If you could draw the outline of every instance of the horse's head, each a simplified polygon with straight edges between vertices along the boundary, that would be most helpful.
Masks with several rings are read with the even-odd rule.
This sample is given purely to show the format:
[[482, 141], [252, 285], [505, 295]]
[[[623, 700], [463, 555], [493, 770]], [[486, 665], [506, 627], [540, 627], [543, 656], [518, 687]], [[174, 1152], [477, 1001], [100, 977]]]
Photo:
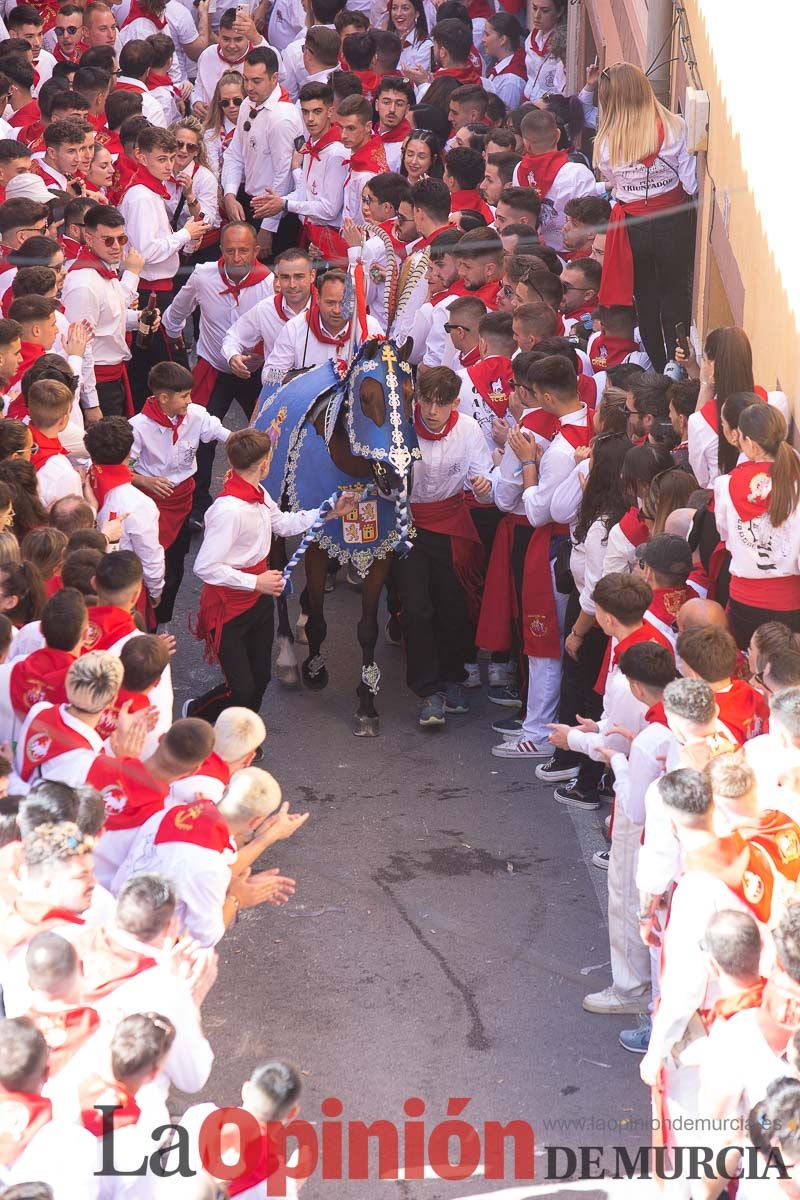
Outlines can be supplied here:
[[370, 462], [377, 488], [385, 498], [403, 488], [413, 462], [420, 454], [413, 422], [414, 388], [411, 367], [393, 341], [370, 338], [362, 345], [347, 374], [347, 396], [344, 406], [344, 423], [352, 453]]

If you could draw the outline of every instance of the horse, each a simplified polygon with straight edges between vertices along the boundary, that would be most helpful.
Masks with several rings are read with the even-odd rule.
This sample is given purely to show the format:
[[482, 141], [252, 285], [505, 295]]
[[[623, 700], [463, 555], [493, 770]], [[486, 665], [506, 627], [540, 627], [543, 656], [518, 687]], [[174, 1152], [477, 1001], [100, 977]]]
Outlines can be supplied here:
[[[368, 338], [349, 365], [331, 360], [295, 377], [275, 390], [265, 386], [253, 424], [268, 433], [273, 443], [273, 455], [264, 485], [276, 502], [289, 511], [316, 508], [342, 490], [358, 494], [352, 512], [321, 527], [305, 552], [308, 654], [302, 665], [302, 682], [313, 691], [326, 687], [329, 675], [321, 649], [327, 633], [324, 611], [325, 582], [330, 563], [351, 564], [364, 581], [361, 593], [362, 609], [356, 632], [361, 651], [361, 676], [356, 690], [359, 701], [352, 732], [359, 737], [378, 736], [381, 726], [375, 703], [381, 673], [375, 661], [380, 594], [389, 574], [392, 553], [406, 553], [409, 547], [408, 481], [413, 462], [420, 457], [413, 421], [414, 387], [411, 367], [402, 349], [390, 338]], [[278, 600], [279, 679], [292, 638], [285, 596]]]

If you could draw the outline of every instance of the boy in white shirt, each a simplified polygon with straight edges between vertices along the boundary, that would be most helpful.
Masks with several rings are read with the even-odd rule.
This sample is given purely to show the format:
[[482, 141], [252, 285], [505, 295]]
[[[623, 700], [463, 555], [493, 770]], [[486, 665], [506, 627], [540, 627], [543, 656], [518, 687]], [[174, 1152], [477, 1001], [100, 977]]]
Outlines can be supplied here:
[[[134, 441], [133, 429], [125, 418], [112, 415], [90, 425], [86, 433], [86, 449], [92, 460], [89, 479], [98, 504], [98, 522], [101, 526], [112, 511], [115, 515], [126, 514], [119, 546], [136, 554], [142, 565], [147, 593], [153, 608], [159, 603], [164, 586], [165, 570], [164, 550], [159, 540], [159, 510], [154, 501], [133, 484], [133, 473], [128, 465]], [[154, 614], [150, 622], [155, 629]]]
[[69, 387], [57, 381], [43, 379], [33, 384], [28, 394], [27, 401], [33, 442], [30, 460], [36, 471], [40, 498], [45, 507], [67, 495], [83, 495], [82, 479], [71, 463], [58, 435], [67, 428], [73, 405], [73, 397]]
[[191, 372], [177, 363], [161, 362], [151, 369], [148, 376], [149, 395], [141, 412], [130, 420], [133, 435], [134, 485], [147, 493], [154, 499], [159, 511], [159, 541], [165, 552], [165, 583], [156, 617], [159, 623], [167, 623], [172, 619], [174, 604], [184, 574], [184, 560], [190, 544], [191, 530], [188, 520], [192, 507], [197, 461], [197, 449], [200, 442], [226, 442], [230, 435], [218, 418], [199, 405], [191, 403], [193, 377]]

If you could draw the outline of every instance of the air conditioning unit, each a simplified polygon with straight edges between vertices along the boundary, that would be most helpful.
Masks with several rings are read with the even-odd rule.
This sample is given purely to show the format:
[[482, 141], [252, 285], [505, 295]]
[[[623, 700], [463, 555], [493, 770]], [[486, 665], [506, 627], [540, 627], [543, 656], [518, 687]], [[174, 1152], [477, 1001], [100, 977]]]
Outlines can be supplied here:
[[708, 138], [709, 110], [710, 106], [708, 93], [704, 90], [694, 88], [689, 86], [686, 90], [684, 114], [687, 130], [687, 147], [690, 152], [696, 152], [708, 150]]

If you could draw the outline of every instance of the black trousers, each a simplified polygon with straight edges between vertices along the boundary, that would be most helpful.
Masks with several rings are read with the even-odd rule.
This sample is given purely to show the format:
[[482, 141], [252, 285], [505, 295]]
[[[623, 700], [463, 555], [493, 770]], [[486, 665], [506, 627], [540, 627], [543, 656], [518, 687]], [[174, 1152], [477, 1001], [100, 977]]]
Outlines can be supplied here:
[[[558, 722], [572, 726], [576, 724], [578, 715], [597, 720], [603, 712], [603, 697], [593, 690], [601, 667], [608, 640], [602, 630], [595, 626], [589, 631], [581, 645], [577, 660], [565, 652], [562, 661], [562, 675], [559, 705]], [[604, 770], [603, 764], [594, 762], [586, 756], [570, 750], [556, 749], [554, 757], [559, 767], [580, 766], [580, 784], [590, 790], [595, 786]], [[565, 623], [565, 632], [571, 630], [580, 613], [579, 594], [573, 590], [568, 599]]]
[[692, 212], [688, 208], [673, 212], [668, 211], [647, 219], [639, 218], [626, 222], [634, 263], [634, 291], [640, 332], [644, 346], [657, 372], [661, 372], [675, 349], [675, 324], [682, 323], [688, 326], [690, 315], [690, 297], [689, 284], [692, 265]]
[[[209, 399], [207, 411], [223, 421], [235, 399], [245, 415], [250, 421], [261, 389], [260, 368], [247, 380], [243, 380], [231, 373], [219, 373]], [[199, 443], [197, 454], [197, 466], [192, 512], [201, 517], [212, 504], [210, 490], [217, 442]]]
[[189, 715], [205, 719], [212, 723], [226, 707], [241, 706], [258, 713], [271, 675], [271, 660], [274, 632], [274, 607], [272, 597], [261, 595], [254, 605], [244, 613], [225, 623], [223, 627], [218, 656], [225, 681], [196, 700]]
[[184, 574], [185, 558], [191, 543], [192, 531], [186, 518], [175, 540], [165, 551], [165, 582], [160, 601], [155, 611], [157, 622], [164, 625], [172, 619], [175, 603]]
[[127, 416], [123, 384], [119, 379], [105, 382], [97, 382], [96, 386], [100, 408], [103, 416]]
[[413, 547], [407, 556], [395, 561], [395, 575], [401, 606], [399, 616], [404, 638], [407, 660], [407, 684], [419, 697], [424, 698], [440, 691], [444, 684], [462, 682], [466, 677], [463, 665], [471, 652], [474, 634], [467, 610], [465, 593], [453, 569], [451, 541], [448, 535], [418, 529]]
[[729, 598], [727, 610], [732, 632], [740, 650], [746, 650], [754, 631], [762, 624], [773, 621], [781, 622], [794, 632], [800, 632], [800, 610], [773, 610], [749, 606]]

